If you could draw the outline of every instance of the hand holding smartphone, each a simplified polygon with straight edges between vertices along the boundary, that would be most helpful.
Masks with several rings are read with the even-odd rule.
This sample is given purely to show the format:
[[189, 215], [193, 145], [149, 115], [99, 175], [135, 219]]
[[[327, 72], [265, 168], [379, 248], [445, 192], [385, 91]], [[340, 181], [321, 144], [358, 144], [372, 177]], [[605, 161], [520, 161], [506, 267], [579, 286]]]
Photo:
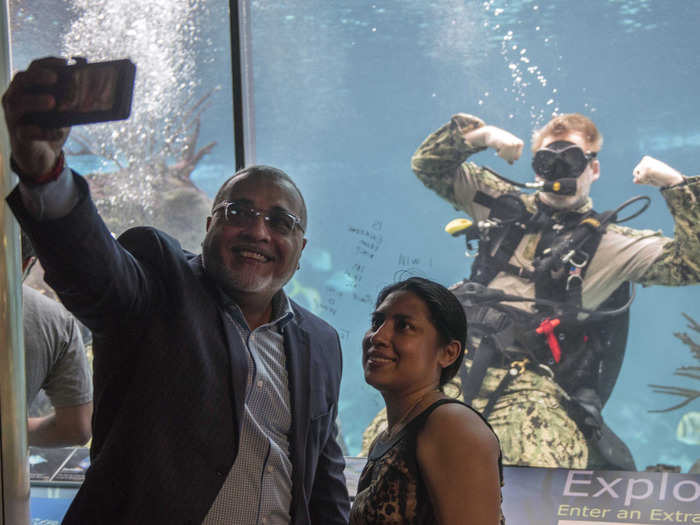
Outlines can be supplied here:
[[76, 125], [127, 119], [130, 113], [136, 67], [130, 60], [126, 59], [102, 62], [88, 63], [85, 58], [74, 57], [75, 64], [57, 66], [53, 67], [58, 77], [55, 84], [51, 86], [42, 86], [32, 91], [36, 93], [46, 93], [52, 95], [55, 101], [54, 110], [26, 113], [21, 120], [21, 124], [33, 124], [45, 128], [62, 128]]

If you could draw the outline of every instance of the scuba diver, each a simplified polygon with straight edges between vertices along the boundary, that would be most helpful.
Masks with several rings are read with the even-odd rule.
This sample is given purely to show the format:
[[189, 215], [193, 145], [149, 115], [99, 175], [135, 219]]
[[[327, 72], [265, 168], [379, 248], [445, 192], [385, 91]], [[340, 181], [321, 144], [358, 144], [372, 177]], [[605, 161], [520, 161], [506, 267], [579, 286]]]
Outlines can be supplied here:
[[[673, 240], [651, 230], [637, 230], [618, 225], [643, 211], [621, 219], [618, 214], [636, 198], [609, 212], [595, 213], [589, 195], [591, 184], [599, 178], [602, 137], [593, 122], [582, 114], [560, 114], [532, 135], [534, 182], [524, 185], [505, 180], [490, 169], [465, 160], [472, 155], [490, 147], [509, 164], [520, 158], [524, 142], [507, 131], [467, 114], [458, 114], [426, 139], [412, 157], [412, 170], [426, 186], [474, 219], [461, 225], [448, 224], [447, 231], [478, 243], [478, 253], [471, 267], [471, 277], [450, 287], [464, 306], [469, 321], [470, 341], [461, 380], [462, 397], [487, 418], [501, 440], [504, 464], [543, 467], [635, 470], [634, 460], [624, 443], [602, 422], [601, 411], [619, 373], [626, 340], [631, 284], [679, 286], [700, 283], [700, 177], [686, 177], [661, 161], [645, 156], [633, 171], [634, 183], [659, 186], [676, 224]], [[523, 185], [538, 190], [528, 194], [517, 189]]]

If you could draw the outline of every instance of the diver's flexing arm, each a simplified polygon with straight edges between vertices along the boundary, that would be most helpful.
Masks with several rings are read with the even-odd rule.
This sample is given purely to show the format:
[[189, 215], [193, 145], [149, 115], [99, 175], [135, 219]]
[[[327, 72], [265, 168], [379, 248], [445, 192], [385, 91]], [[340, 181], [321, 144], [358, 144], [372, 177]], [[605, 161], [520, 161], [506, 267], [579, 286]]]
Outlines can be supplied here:
[[681, 173], [667, 164], [659, 160], [649, 156], [644, 156], [633, 170], [633, 182], [636, 184], [645, 184], [658, 187], [667, 187], [682, 183], [686, 180]]
[[662, 251], [638, 281], [645, 286], [650, 285], [678, 286], [700, 283], [700, 220], [700, 176], [685, 177], [666, 164], [651, 157], [644, 157], [634, 170], [634, 179], [636, 183], [649, 184], [660, 188], [674, 221], [674, 239], [666, 239]]
[[449, 122], [427, 137], [412, 156], [411, 165], [416, 176], [429, 188], [458, 208], [462, 209], [478, 221], [488, 215], [488, 210], [482, 206], [474, 206], [473, 199], [477, 191], [481, 190], [495, 196], [514, 189], [511, 185], [500, 180], [482, 167], [470, 162], [465, 162], [468, 157], [487, 148], [494, 148], [503, 159], [512, 162], [518, 158], [522, 150], [522, 141], [510, 133], [493, 126], [488, 126], [479, 118], [468, 114], [460, 113], [453, 116]]
[[511, 133], [495, 126], [486, 125], [480, 128], [466, 132], [463, 136], [466, 142], [478, 148], [490, 148], [495, 150], [499, 156], [511, 164], [520, 158], [524, 144], [523, 141]]

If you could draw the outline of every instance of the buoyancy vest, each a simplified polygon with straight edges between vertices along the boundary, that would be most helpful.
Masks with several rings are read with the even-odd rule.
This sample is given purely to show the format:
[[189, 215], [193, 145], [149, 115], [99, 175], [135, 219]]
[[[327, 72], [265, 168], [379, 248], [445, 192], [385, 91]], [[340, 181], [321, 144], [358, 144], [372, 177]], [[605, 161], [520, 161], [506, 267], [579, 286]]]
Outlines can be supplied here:
[[[581, 307], [581, 289], [590, 262], [595, 254], [608, 222], [612, 219], [611, 212], [557, 213], [538, 200], [536, 212], [528, 211], [521, 194], [515, 193], [492, 197], [478, 191], [474, 201], [490, 209], [488, 220], [480, 225], [478, 253], [473, 263], [469, 280], [487, 287], [501, 271], [535, 282], [535, 299], [546, 299], [561, 307], [537, 305], [534, 313], [496, 302], [487, 304], [471, 301], [459, 292], [459, 287], [453, 290], [462, 302], [469, 322], [470, 341], [479, 340], [479, 344], [470, 344], [467, 355], [473, 360], [470, 372], [461, 376], [465, 402], [470, 402], [478, 393], [487, 368], [493, 366], [509, 369], [498, 389], [493, 392], [483, 413], [487, 417], [497, 399], [513, 379], [526, 367], [551, 376], [573, 400], [572, 412], [585, 434], [599, 433], [604, 426], [600, 413], [614, 386], [624, 357], [629, 321], [629, 312], [626, 308], [618, 314], [590, 320], [580, 320], [575, 311]], [[531, 268], [515, 266], [510, 261], [525, 234], [540, 234]], [[625, 282], [600, 305], [599, 310], [615, 310], [630, 300], [630, 284]]]

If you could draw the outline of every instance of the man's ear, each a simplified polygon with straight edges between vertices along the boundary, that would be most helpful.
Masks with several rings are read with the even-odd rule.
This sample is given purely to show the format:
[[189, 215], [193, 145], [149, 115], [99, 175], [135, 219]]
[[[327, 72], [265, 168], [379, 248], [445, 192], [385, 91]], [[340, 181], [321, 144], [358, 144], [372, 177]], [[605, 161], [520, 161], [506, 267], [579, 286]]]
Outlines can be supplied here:
[[593, 159], [591, 163], [592, 174], [591, 181], [594, 181], [598, 179], [600, 175], [600, 163], [598, 159]]
[[451, 365], [459, 357], [462, 350], [462, 346], [460, 342], [456, 340], [453, 340], [445, 346], [442, 350], [440, 355], [438, 361], [440, 365], [443, 369]]
[[212, 219], [212, 216], [208, 216], [206, 220], [206, 227], [205, 231], [209, 231]]

